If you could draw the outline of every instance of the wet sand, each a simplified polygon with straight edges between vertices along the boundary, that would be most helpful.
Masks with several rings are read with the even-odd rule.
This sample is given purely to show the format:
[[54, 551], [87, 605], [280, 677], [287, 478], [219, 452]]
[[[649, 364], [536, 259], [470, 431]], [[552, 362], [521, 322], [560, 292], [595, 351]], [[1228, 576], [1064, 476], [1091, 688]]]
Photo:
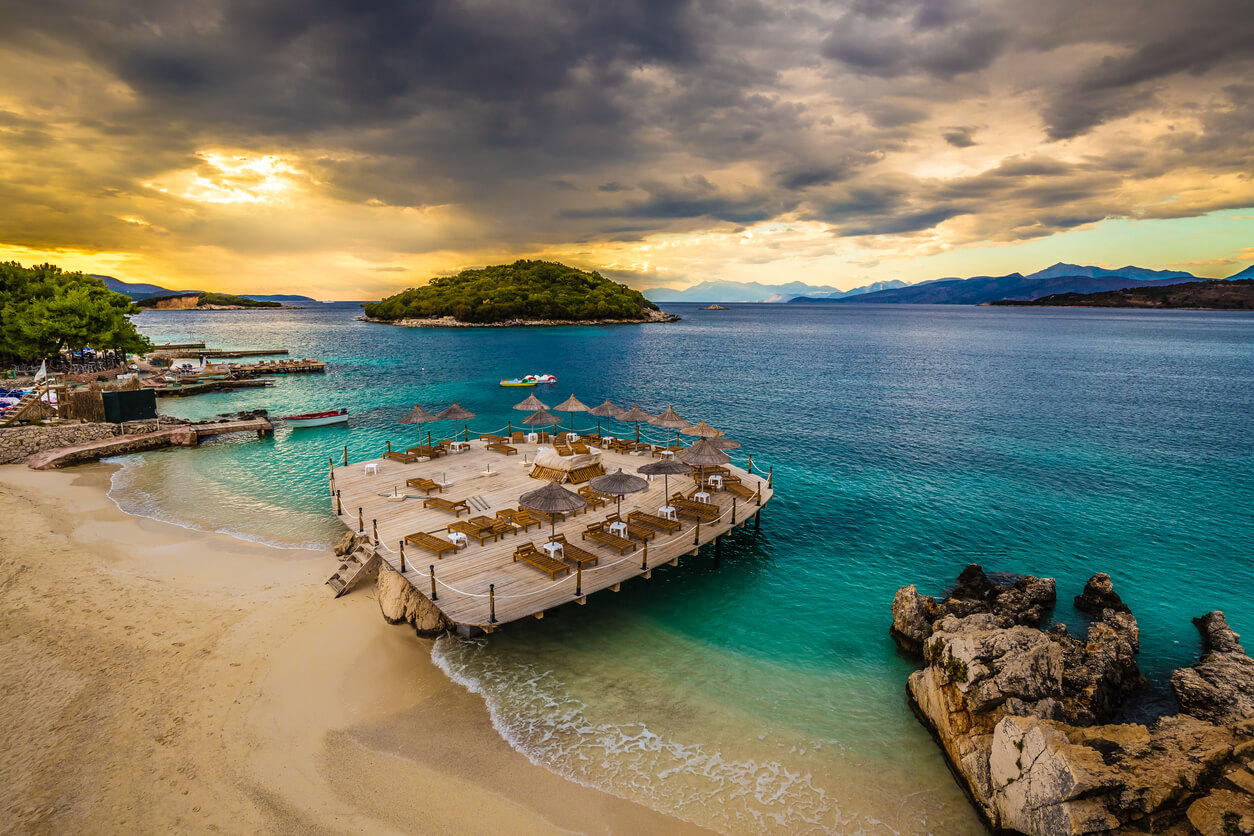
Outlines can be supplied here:
[[558, 777], [513, 750], [494, 732], [481, 699], [448, 680], [431, 662], [429, 641], [383, 621], [370, 583], [335, 601], [323, 582], [335, 567], [330, 553], [279, 549], [124, 514], [106, 496], [112, 465], [88, 465], [61, 472], [37, 473], [18, 466], [0, 466], [0, 667], [6, 680], [0, 699], [0, 832], [245, 832], [670, 833], [699, 832], [681, 821]]

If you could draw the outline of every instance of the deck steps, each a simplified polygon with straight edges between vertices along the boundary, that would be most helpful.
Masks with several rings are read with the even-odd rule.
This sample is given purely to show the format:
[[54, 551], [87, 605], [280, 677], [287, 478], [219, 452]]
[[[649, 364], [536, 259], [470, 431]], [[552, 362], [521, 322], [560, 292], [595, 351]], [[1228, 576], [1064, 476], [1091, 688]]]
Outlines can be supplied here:
[[380, 559], [378, 554], [371, 549], [359, 548], [345, 556], [338, 570], [328, 580], [326, 584], [332, 587], [337, 598], [349, 591], [360, 579], [378, 567]]

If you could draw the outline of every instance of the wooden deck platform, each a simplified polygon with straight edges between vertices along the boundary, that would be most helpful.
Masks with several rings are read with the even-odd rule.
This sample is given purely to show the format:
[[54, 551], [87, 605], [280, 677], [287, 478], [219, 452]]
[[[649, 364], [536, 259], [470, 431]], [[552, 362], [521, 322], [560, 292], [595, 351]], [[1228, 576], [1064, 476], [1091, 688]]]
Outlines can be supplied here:
[[304, 359], [300, 360], [291, 360], [264, 362], [252, 364], [230, 364], [229, 368], [233, 377], [242, 378], [259, 375], [317, 373], [322, 373], [326, 371], [326, 363], [315, 359]]
[[[761, 494], [745, 500], [723, 490], [710, 493], [721, 514], [716, 521], [699, 525], [680, 516], [680, 530], [674, 533], [658, 531], [652, 539], [626, 554], [580, 537], [585, 528], [615, 512], [614, 502], [598, 509], [586, 509], [556, 525], [557, 534], [599, 558], [598, 565], [580, 570], [572, 563], [570, 574], [552, 580], [548, 574], [512, 557], [516, 546], [530, 542], [539, 548], [550, 539], [549, 523], [479, 543], [471, 537], [468, 545], [440, 559], [427, 549], [405, 544], [404, 576], [422, 595], [432, 599], [431, 566], [435, 567], [435, 604], [453, 623], [490, 631], [503, 624], [530, 616], [542, 617], [544, 611], [570, 602], [585, 603], [588, 595], [639, 576], [649, 577], [653, 569], [665, 563], [677, 564], [680, 557], [748, 522], [774, 495], [765, 476], [729, 467], [748, 489]], [[410, 464], [384, 458], [334, 467], [332, 480], [344, 513], [338, 518], [353, 531], [358, 530], [359, 516], [366, 535], [377, 533], [382, 556], [396, 571], [401, 571], [401, 539], [417, 531], [446, 538], [448, 524], [476, 516], [495, 517], [497, 510], [518, 508], [519, 495], [544, 486], [544, 482], [530, 477], [531, 468], [523, 463], [537, 452], [536, 444], [514, 444], [519, 454], [507, 456], [486, 449], [486, 441], [471, 441], [468, 451]], [[407, 478], [423, 477], [447, 484], [442, 493], [433, 491], [431, 496], [470, 502], [471, 513], [458, 515], [424, 505], [425, 493], [405, 486]], [[654, 477], [649, 490], [623, 497], [622, 515], [639, 510], [655, 515], [666, 502], [663, 477]], [[619, 467], [630, 474], [656, 458], [604, 450], [600, 457], [608, 473]], [[671, 476], [669, 491], [690, 494], [697, 489], [692, 476]], [[398, 503], [380, 495], [396, 491], [409, 497]], [[494, 585], [494, 623], [488, 586]], [[334, 514], [337, 502], [333, 494], [329, 503]]]

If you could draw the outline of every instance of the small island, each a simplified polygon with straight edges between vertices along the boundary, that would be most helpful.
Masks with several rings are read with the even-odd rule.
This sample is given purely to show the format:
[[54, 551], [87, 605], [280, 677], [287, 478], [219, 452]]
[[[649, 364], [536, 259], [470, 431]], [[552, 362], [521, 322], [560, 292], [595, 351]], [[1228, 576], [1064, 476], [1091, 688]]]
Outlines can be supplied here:
[[985, 303], [993, 306], [1096, 307], [1153, 309], [1238, 310], [1254, 310], [1254, 279], [1210, 280], [1141, 287], [1134, 287], [1086, 294], [1074, 293], [1055, 294], [1032, 300], [1002, 300]]
[[489, 327], [636, 323], [677, 321], [679, 317], [663, 312], [639, 292], [593, 273], [555, 262], [522, 259], [513, 263], [466, 270], [452, 276], [431, 278], [426, 286], [413, 288], [364, 306], [364, 320], [412, 327]]
[[237, 310], [257, 308], [280, 308], [285, 307], [282, 303], [275, 301], [259, 300], [230, 294], [207, 292], [196, 292], [151, 296], [134, 302], [139, 308], [147, 310], [181, 310], [198, 309], [221, 310]]
[[709, 305], [698, 309], [700, 310], [729, 310], [726, 307], [716, 303], [713, 303]]

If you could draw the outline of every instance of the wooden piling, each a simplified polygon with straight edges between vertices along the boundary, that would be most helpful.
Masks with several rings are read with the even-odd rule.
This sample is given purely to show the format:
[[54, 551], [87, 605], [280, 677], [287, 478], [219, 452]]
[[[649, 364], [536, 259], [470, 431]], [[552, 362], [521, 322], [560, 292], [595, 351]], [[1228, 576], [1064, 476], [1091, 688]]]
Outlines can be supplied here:
[[402, 575], [406, 570], [405, 561], [404, 544], [404, 540], [399, 541], [400, 569]]
[[374, 545], [379, 546], [379, 541], [377, 523], [377, 519], [372, 519], [372, 527], [373, 539]]
[[769, 469], [767, 486], [769, 488], [773, 487], [773, 465]]
[[755, 525], [755, 532], [760, 531], [760, 511], [754, 515]]
[[737, 497], [733, 496], [732, 501], [731, 524], [733, 526], [735, 526], [737, 522]]
[[348, 466], [348, 446], [345, 444], [343, 452], [343, 462], [344, 466]]
[[431, 586], [431, 599], [433, 602], [438, 601], [438, 596], [436, 588], [436, 582], [434, 574], [434, 566], [433, 564], [429, 566], [429, 570]]
[[752, 455], [749, 455], [748, 458], [747, 468], [747, 472], [751, 475], [753, 474], [753, 464]]
[[648, 541], [646, 540], [643, 545], [642, 570], [647, 571], [648, 569]]
[[343, 516], [342, 502], [341, 491], [337, 489], [335, 494], [336, 500], [336, 510], [337, 516]]
[[581, 597], [582, 593], [582, 561], [577, 561], [577, 575], [575, 595], [577, 597]]
[[699, 518], [696, 523], [693, 543], [695, 547], [699, 545], [699, 541], [701, 521]]
[[363, 508], [359, 507], [359, 524], [358, 533], [364, 533], [364, 519]]
[[497, 621], [495, 614], [495, 603], [494, 599], [495, 595], [494, 590], [494, 584], [490, 584], [489, 587], [490, 623], [495, 624]]

